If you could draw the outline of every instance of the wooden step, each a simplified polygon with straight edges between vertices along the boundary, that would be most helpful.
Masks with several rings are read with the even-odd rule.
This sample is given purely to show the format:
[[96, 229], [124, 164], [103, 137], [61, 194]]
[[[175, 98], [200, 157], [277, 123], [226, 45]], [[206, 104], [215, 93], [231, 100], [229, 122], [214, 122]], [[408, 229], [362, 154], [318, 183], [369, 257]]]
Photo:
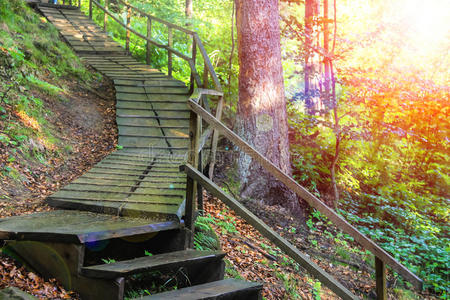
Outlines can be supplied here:
[[81, 243], [91, 242], [134, 235], [175, 229], [180, 228], [180, 223], [176, 221], [162, 221], [140, 218], [117, 217], [111, 215], [72, 210], [56, 210], [58, 211], [43, 212], [22, 216], [0, 219], [0, 239], [9, 240], [36, 240]]
[[166, 292], [139, 298], [140, 299], [150, 300], [165, 299], [191, 300], [208, 299], [222, 299], [220, 300], [230, 299], [257, 300], [262, 299], [261, 292], [262, 288], [262, 284], [233, 279], [225, 279], [223, 280], [215, 281], [208, 283]]
[[81, 272], [86, 277], [110, 279], [121, 277], [126, 277], [134, 274], [157, 270], [184, 267], [190, 265], [220, 260], [225, 256], [225, 252], [213, 251], [200, 251], [189, 249], [187, 250], [172, 252], [151, 256], [140, 257], [135, 259], [117, 262], [109, 264], [105, 264], [87, 267], [82, 268]]

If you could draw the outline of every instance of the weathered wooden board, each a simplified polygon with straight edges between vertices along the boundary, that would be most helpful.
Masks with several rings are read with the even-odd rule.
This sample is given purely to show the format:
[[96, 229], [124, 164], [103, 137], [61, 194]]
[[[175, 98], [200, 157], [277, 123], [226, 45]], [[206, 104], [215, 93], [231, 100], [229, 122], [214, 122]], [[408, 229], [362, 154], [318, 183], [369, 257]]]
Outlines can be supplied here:
[[74, 199], [81, 200], [86, 199], [98, 201], [108, 200], [117, 202], [123, 200], [128, 194], [123, 194], [112, 192], [96, 192], [94, 191], [90, 192], [74, 191], [63, 189], [49, 196], [53, 198], [66, 199]]
[[188, 89], [185, 87], [178, 86], [174, 87], [156, 86], [146, 86], [145, 88], [145, 92], [149, 94], [175, 94], [186, 95], [186, 99], [187, 101], [188, 93]]
[[152, 99], [152, 106], [155, 110], [164, 109], [181, 109], [183, 110], [187, 108], [187, 106], [185, 102], [183, 101], [173, 101], [169, 102], [165, 101], [153, 101]]
[[166, 189], [185, 190], [186, 186], [186, 184], [185, 180], [181, 181], [173, 182], [167, 181], [163, 182], [165, 181], [160, 182], [156, 181], [144, 181], [140, 183], [139, 187], [143, 189], [148, 188]]
[[139, 170], [144, 171], [154, 163], [152, 162], [145, 163], [129, 162], [125, 162], [118, 160], [114, 159], [107, 157], [109, 158], [102, 160], [99, 164], [98, 162], [97, 166], [110, 167], [117, 167], [115, 168], [121, 167], [125, 168], [130, 167], [128, 168], [134, 169], [139, 168]]
[[117, 172], [108, 172], [110, 173], [105, 172], [93, 171], [85, 174], [81, 177], [78, 179], [85, 178], [83, 177], [87, 176], [90, 178], [105, 178], [113, 180], [138, 180], [141, 175], [142, 174], [126, 175], [117, 174]]
[[169, 101], [166, 103], [171, 103], [171, 101], [179, 101], [186, 104], [187, 98], [188, 100], [188, 95], [181, 95], [171, 94], [173, 95], [165, 94], [151, 94], [149, 98], [152, 102], [160, 102]]
[[157, 119], [155, 118], [144, 118], [124, 117], [117, 117], [117, 125], [119, 126], [119, 130], [121, 126], [136, 126], [140, 127], [141, 126], [145, 127], [146, 126], [159, 127], [160, 125]]
[[148, 184], [150, 186], [154, 185], [158, 187], [162, 185], [169, 185], [173, 184], [174, 186], [181, 187], [185, 186], [186, 179], [181, 177], [179, 178], [154, 177], [148, 177], [141, 179], [130, 179], [122, 177], [117, 179], [118, 178], [93, 177], [89, 175], [86, 175], [80, 178], [80, 182], [84, 182], [94, 184], [103, 184], [106, 186], [112, 182], [115, 182], [120, 180], [121, 184], [126, 185], [130, 184], [138, 183], [143, 186], [147, 186], [144, 184]]
[[142, 257], [130, 260], [112, 263], [87, 267], [82, 268], [82, 274], [89, 277], [98, 278], [111, 278], [124, 277], [139, 273], [146, 271], [151, 271], [177, 267], [177, 268], [197, 263], [201, 263], [213, 260], [220, 260], [225, 257], [225, 253], [220, 251], [200, 251], [189, 249], [187, 250], [177, 251], [151, 256]]
[[160, 109], [156, 109], [154, 110], [158, 117], [165, 118], [169, 119], [170, 118], [178, 120], [181, 119], [188, 120], [189, 118], [189, 112], [184, 110], [176, 110]]
[[258, 300], [262, 298], [260, 293], [263, 285], [259, 283], [254, 283], [236, 279], [225, 279], [208, 283], [175, 290], [138, 298], [143, 300], [174, 299], [184, 300], [205, 299], [235, 299]]
[[179, 228], [180, 226], [179, 222], [160, 222], [147, 219], [116, 217], [116, 216], [81, 211], [63, 210], [56, 210], [56, 211], [37, 213], [25, 216], [0, 219], [0, 230], [1, 236], [5, 236], [9, 239], [22, 240], [29, 240], [62, 241], [78, 243], [82, 243], [91, 242], [119, 237]]
[[[178, 188], [178, 189], [167, 187], [167, 188], [147, 187], [140, 187], [136, 189], [136, 193], [151, 194], [170, 195], [179, 196], [184, 199], [185, 193], [185, 189], [183, 188]], [[138, 195], [137, 195], [135, 196], [140, 196]]]
[[117, 78], [129, 80], [136, 79], [144, 79], [148, 80], [150, 79], [157, 78], [161, 79], [168, 78], [167, 75], [162, 74], [154, 72], [150, 73], [149, 71], [148, 73], [140, 75], [132, 75], [134, 76], [129, 75], [125, 76], [126, 75], [117, 75], [107, 74], [108, 77], [112, 79], [117, 79]]
[[118, 109], [143, 109], [152, 110], [153, 108], [153, 106], [151, 102], [149, 101], [140, 102], [136, 102], [120, 100], [118, 102], [117, 100], [116, 107]]
[[[77, 183], [73, 183], [61, 189], [60, 191], [87, 191], [85, 192], [91, 191], [100, 192], [98, 191], [103, 191], [107, 188], [109, 192], [125, 192], [130, 189], [129, 188], [125, 188], [121, 186], [112, 186], [110, 185], [107, 187], [95, 185], [86, 185]], [[58, 195], [62, 197], [62, 193]]]
[[121, 99], [128, 100], [137, 100], [146, 101], [150, 101], [149, 97], [145, 94], [134, 94], [118, 92], [116, 94], [116, 99], [119, 100], [123, 100]]
[[93, 167], [90, 171], [90, 172], [101, 171], [105, 171], [114, 172], [118, 174], [142, 174], [146, 169], [146, 167], [139, 166], [133, 167], [135, 168], [130, 167], [124, 168], [126, 167], [114, 167], [104, 166], [97, 164], [97, 165]]
[[[154, 159], [158, 160], [167, 160], [167, 158], [162, 156], [163, 155], [156, 155], [156, 154], [145, 151], [138, 152], [132, 151], [126, 149], [122, 149], [117, 151], [110, 154], [110, 156], [117, 156], [121, 157], [132, 158], [143, 159], [151, 161]], [[176, 160], [177, 160], [177, 159], [176, 157], [172, 157], [169, 159]], [[185, 158], [178, 158], [178, 161], [179, 160], [183, 160]]]
[[161, 137], [150, 139], [152, 138], [142, 138], [122, 136], [119, 136], [119, 144], [125, 146], [123, 147], [132, 148], [153, 149], [164, 149], [167, 147], [167, 143], [165, 138]]
[[92, 200], [63, 199], [55, 198], [47, 198], [46, 202], [52, 206], [64, 209], [73, 209], [94, 212], [104, 214], [148, 218], [156, 220], [179, 221], [177, 214], [178, 208], [176, 205], [165, 205], [148, 203], [144, 204], [112, 202], [100, 202]]
[[158, 117], [159, 115], [157, 112], [152, 109], [139, 109], [121, 108], [117, 108], [116, 112], [118, 116], [129, 115], [131, 115], [141, 117], [147, 116], [148, 117]]
[[183, 82], [176, 80], [169, 80], [171, 79], [163, 80], [145, 80], [147, 81], [141, 80], [127, 80], [115, 79], [114, 83], [116, 87], [124, 87], [128, 86], [137, 87], [144, 87], [167, 86], [171, 87], [176, 86], [185, 87], [185, 85]]

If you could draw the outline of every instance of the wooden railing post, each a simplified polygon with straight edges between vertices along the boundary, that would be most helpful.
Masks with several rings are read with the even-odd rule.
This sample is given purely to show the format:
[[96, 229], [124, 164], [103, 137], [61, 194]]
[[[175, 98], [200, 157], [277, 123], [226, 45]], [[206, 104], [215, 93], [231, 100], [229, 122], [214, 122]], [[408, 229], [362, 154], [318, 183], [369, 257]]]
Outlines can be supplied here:
[[[213, 179], [214, 173], [214, 169], [215, 165], [217, 148], [219, 136], [219, 131], [214, 129], [211, 144], [210, 163], [208, 173], [210, 179]], [[216, 111], [216, 119], [221, 120], [222, 113], [223, 109], [223, 96], [220, 96], [219, 99]]]
[[[147, 36], [148, 40], [150, 40], [152, 35], [152, 22], [151, 18], [147, 16]], [[146, 62], [149, 66], [150, 65], [151, 59], [150, 55], [151, 49], [151, 43], [148, 41], [147, 40], [146, 47]]]
[[205, 60], [204, 64], [203, 81], [203, 87], [204, 89], [208, 89], [208, 66]]
[[[185, 217], [185, 225], [188, 230], [190, 230], [190, 239], [188, 245], [191, 249], [193, 246], [193, 237], [195, 225], [194, 226], [195, 220], [196, 202], [197, 184], [192, 178], [188, 177], [187, 179], [186, 194]], [[190, 143], [188, 157], [188, 163], [195, 167], [198, 167], [198, 159], [199, 129], [199, 119], [197, 113], [190, 111], [190, 118], [189, 131]]]
[[89, 19], [93, 20], [92, 19], [92, 0], [89, 0]]
[[130, 30], [129, 30], [131, 23], [131, 8], [128, 4], [127, 6], [126, 25], [126, 51], [129, 52], [130, 50]]
[[[107, 29], [107, 23], [108, 15], [105, 11], [104, 14], [104, 30], [106, 33]], [[108, 0], [105, 0], [105, 9], [108, 10], [109, 3]]]
[[81, 0], [78, 0], [78, 7], [80, 10], [81, 6]]
[[[197, 208], [199, 212], [199, 215], [203, 215], [203, 209], [204, 211], [203, 205], [204, 201], [203, 200], [203, 190], [202, 186], [198, 181], [197, 186]], [[199, 151], [198, 156], [198, 170], [201, 172], [203, 172], [203, 164], [202, 162], [203, 158], [202, 151]], [[202, 125], [200, 120], [199, 125], [200, 123], [199, 137], [202, 136]]]
[[[168, 76], [171, 77], [172, 75], [172, 52], [169, 48], [168, 53]], [[169, 25], [168, 28], [168, 47], [171, 48], [173, 47], [173, 34], [172, 29]]]
[[[194, 36], [192, 36], [192, 59], [194, 67], [196, 63], [197, 50], [197, 47], [196, 40]], [[195, 86], [195, 79], [193, 70], [191, 69], [190, 81], [189, 94], [190, 96], [194, 92]]]
[[377, 300], [387, 300], [387, 291], [386, 272], [386, 267], [385, 263], [376, 256], [375, 257], [376, 281], [376, 288]]

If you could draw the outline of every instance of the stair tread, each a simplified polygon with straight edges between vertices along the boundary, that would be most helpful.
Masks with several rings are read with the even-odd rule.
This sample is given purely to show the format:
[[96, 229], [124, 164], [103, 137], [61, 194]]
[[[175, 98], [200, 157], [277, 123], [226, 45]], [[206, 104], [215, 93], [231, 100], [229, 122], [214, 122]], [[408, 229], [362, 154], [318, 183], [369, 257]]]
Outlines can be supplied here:
[[215, 281], [208, 283], [189, 287], [148, 296], [143, 297], [138, 299], [147, 299], [151, 300], [162, 299], [179, 299], [183, 300], [214, 299], [221, 297], [237, 295], [240, 292], [244, 290], [248, 291], [250, 290], [257, 291], [262, 288], [262, 284], [235, 279], [225, 279], [223, 280]]
[[174, 221], [165, 221], [140, 218], [120, 217], [83, 211], [69, 210], [54, 210], [56, 211], [41, 212], [23, 216], [18, 216], [0, 219], [0, 239], [23, 240], [45, 240], [60, 241], [78, 243], [85, 243], [115, 238], [179, 228], [181, 223]]
[[109, 264], [96, 265], [82, 268], [83, 275], [88, 277], [105, 278], [114, 278], [127, 276], [145, 271], [152, 270], [181, 265], [187, 265], [212, 260], [222, 259], [225, 255], [225, 253], [220, 251], [200, 251], [189, 249], [186, 250], [171, 252], [150, 256], [141, 257], [129, 260], [121, 261]]

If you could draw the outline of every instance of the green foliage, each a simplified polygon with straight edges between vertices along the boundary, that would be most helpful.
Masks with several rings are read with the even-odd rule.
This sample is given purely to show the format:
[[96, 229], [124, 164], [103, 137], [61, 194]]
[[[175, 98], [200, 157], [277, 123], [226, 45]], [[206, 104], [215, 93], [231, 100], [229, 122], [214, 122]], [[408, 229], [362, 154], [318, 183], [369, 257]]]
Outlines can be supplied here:
[[109, 264], [116, 263], [116, 260], [115, 259], [107, 258], [105, 259], [101, 259], [105, 264]]
[[220, 250], [220, 243], [218, 238], [211, 226], [211, 224], [214, 224], [215, 222], [214, 218], [209, 215], [207, 216], [200, 216], [196, 218], [195, 226], [194, 245], [195, 249], [203, 251], [206, 250]]
[[26, 78], [30, 85], [38, 88], [43, 91], [44, 91], [50, 95], [57, 95], [62, 92], [63, 92], [63, 89], [47, 82], [39, 79], [37, 78], [33, 75], [28, 75]]
[[321, 292], [321, 285], [320, 281], [316, 281], [314, 282], [313, 291], [314, 299], [316, 300], [320, 300], [321, 298], [320, 294]]
[[[394, 116], [399, 113], [401, 105], [397, 108], [390, 99], [390, 103], [393, 107], [385, 111], [383, 122], [375, 118], [379, 113], [365, 112], [362, 107], [342, 105], [340, 112], [354, 117], [348, 117], [345, 124], [347, 137], [343, 142], [337, 179], [342, 194], [340, 213], [353, 223], [358, 225], [361, 231], [376, 241], [385, 249], [425, 281], [425, 287], [431, 289], [445, 297], [448, 292], [445, 288], [449, 286], [449, 263], [448, 258], [450, 254], [448, 234], [448, 200], [447, 193], [449, 168], [447, 147], [441, 134], [447, 130], [447, 126], [438, 116], [441, 131], [427, 131], [426, 126], [432, 126], [429, 121], [425, 121], [428, 125], [420, 124], [420, 115], [414, 116], [416, 125], [401, 125], [410, 128], [420, 128], [417, 132], [411, 130], [407, 133], [386, 123], [386, 119], [395, 120]], [[291, 117], [290, 123], [295, 133], [297, 142], [291, 146], [297, 181], [308, 187], [317, 194], [329, 195], [329, 169], [333, 152], [334, 141], [331, 130], [326, 126], [321, 126], [317, 117], [311, 117], [304, 114], [293, 105], [290, 107]], [[312, 215], [305, 224], [312, 230], [317, 230], [318, 219]], [[443, 96], [437, 91], [433, 91], [437, 94], [426, 96], [433, 99]], [[346, 243], [345, 239], [336, 237], [335, 241], [342, 245]], [[421, 102], [422, 110], [431, 109]], [[372, 103], [373, 107], [384, 104]]]
[[243, 280], [244, 279], [240, 274], [235, 268], [231, 262], [228, 259], [224, 259], [225, 263], [225, 276], [228, 278], [234, 278]]

